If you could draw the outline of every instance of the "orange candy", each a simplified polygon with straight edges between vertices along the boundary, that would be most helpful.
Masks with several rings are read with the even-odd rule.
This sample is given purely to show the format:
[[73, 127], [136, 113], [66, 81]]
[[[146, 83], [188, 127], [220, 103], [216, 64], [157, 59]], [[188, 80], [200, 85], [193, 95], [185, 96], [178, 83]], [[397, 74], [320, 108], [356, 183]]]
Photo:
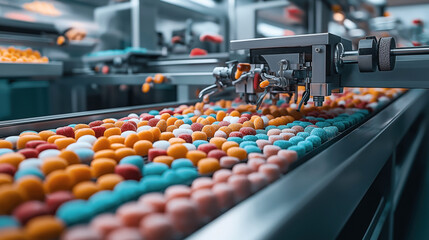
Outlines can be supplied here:
[[221, 149], [224, 142], [225, 143], [227, 140], [225, 138], [219, 137], [214, 137], [210, 139], [210, 143], [214, 144], [219, 149]]
[[153, 159], [153, 162], [162, 163], [167, 164], [165, 165], [171, 166], [171, 164], [174, 160], [174, 158], [170, 156], [158, 156]]
[[121, 129], [118, 127], [111, 127], [113, 128], [106, 129], [104, 133], [104, 137], [109, 138], [111, 136], [117, 135], [121, 135]]
[[115, 122], [115, 120], [111, 119], [103, 119], [105, 120], [101, 120], [105, 123], [110, 123], [114, 124]]
[[145, 140], [140, 140], [134, 144], [134, 150], [137, 155], [144, 156], [148, 155], [148, 150], [152, 148], [152, 142]]
[[43, 201], [45, 197], [43, 186], [43, 183], [41, 179], [35, 176], [25, 176], [21, 178], [16, 182], [16, 186], [25, 201], [36, 200]]
[[216, 120], [214, 117], [210, 116], [209, 116], [205, 119], [210, 122], [209, 123], [209, 124], [213, 124]]
[[99, 190], [113, 190], [116, 185], [124, 180], [122, 177], [122, 176], [112, 173], [108, 174], [106, 174], [102, 176], [101, 176], [97, 179], [97, 183]]
[[[167, 127], [166, 132], [173, 132], [173, 130], [179, 128], [177, 126], [173, 125]], [[176, 121], [177, 122], [180, 120]]]
[[247, 153], [243, 148], [237, 147], [230, 147], [227, 151], [227, 155], [229, 156], [236, 157], [240, 160], [245, 160], [247, 157]]
[[60, 154], [57, 156], [63, 158], [68, 164], [69, 165], [75, 164], [79, 164], [80, 162], [79, 156], [74, 152], [70, 150], [62, 150]]
[[161, 133], [160, 129], [156, 127], [154, 127], [149, 130], [153, 135], [153, 141], [158, 141], [160, 137]]
[[0, 230], [0, 235], [2, 240], [28, 240], [28, 239], [23, 229], [13, 228], [6, 228]]
[[115, 151], [116, 158], [119, 160], [120, 160], [125, 157], [127, 156], [136, 155], [136, 153], [134, 149], [125, 147], [124, 148], [118, 149]]
[[53, 216], [40, 216], [32, 219], [27, 223], [25, 227], [25, 231], [29, 239], [36, 240], [59, 239], [61, 235], [65, 228], [63, 222]]
[[42, 140], [42, 138], [38, 135], [22, 135], [24, 136], [20, 136], [17, 142], [17, 149], [21, 149], [25, 148], [26, 143], [33, 140]]
[[122, 148], [125, 148], [125, 145], [120, 143], [115, 143], [111, 144], [111, 149], [115, 151]]
[[126, 147], [133, 148], [134, 144], [138, 141], [140, 140], [140, 139], [137, 134], [133, 134], [135, 133], [128, 135], [125, 139], [124, 144]]
[[218, 121], [222, 121], [226, 115], [227, 114], [223, 111], [218, 111], [216, 115], [216, 120]]
[[13, 144], [11, 142], [4, 140], [0, 140], [0, 148], [4, 148], [13, 149]]
[[54, 142], [55, 146], [56, 144], [59, 150], [64, 149], [69, 145], [76, 142], [76, 140], [75, 139], [66, 137], [67, 138], [60, 138], [55, 140]]
[[112, 123], [106, 123], [99, 125], [102, 126], [106, 128], [106, 129], [113, 128], [116, 126]]
[[154, 141], [154, 136], [152, 132], [153, 131], [146, 130], [144, 130], [138, 133], [137, 134], [140, 140], [146, 140], [152, 142]]
[[172, 137], [174, 138], [171, 138], [170, 137], [169, 142], [171, 145], [175, 144], [179, 144], [186, 143], [186, 141], [184, 139], [180, 138]]
[[139, 127], [148, 125], [148, 121], [146, 120], [144, 120], [142, 121], [137, 124], [137, 128], [139, 128]]
[[192, 133], [192, 139], [193, 141], [200, 140], [207, 140], [207, 134], [203, 132], [197, 131], [196, 131]]
[[163, 119], [161, 119], [161, 121], [160, 119], [156, 125], [157, 129], [158, 127], [161, 132], [165, 132], [167, 128], [167, 124], [165, 120]]
[[116, 164], [116, 161], [112, 159], [104, 158], [98, 158], [100, 159], [96, 159], [91, 162], [91, 170], [92, 176], [97, 178], [105, 174], [114, 173]]
[[48, 143], [53, 143], [58, 139], [62, 138], [66, 138], [65, 136], [61, 135], [51, 135], [53, 136], [49, 136], [47, 140]]
[[235, 117], [239, 117], [242, 115], [236, 110], [235, 110], [231, 112], [230, 115], [231, 116]]
[[124, 144], [125, 138], [119, 135], [116, 135], [108, 137], [108, 139], [111, 145], [112, 144], [117, 143]]
[[115, 151], [111, 149], [104, 149], [106, 150], [101, 150], [97, 152], [96, 151], [93, 157], [94, 159], [105, 158], [116, 159], [114, 160], [118, 159], [116, 157]]
[[75, 132], [75, 139], [79, 139], [81, 137], [85, 135], [90, 135], [95, 136], [95, 131], [90, 128], [84, 128], [80, 129], [76, 131]]
[[243, 123], [243, 127], [250, 127], [255, 129], [255, 125], [250, 121], [247, 121]]
[[90, 181], [86, 181], [84, 182], [78, 183], [73, 189], [73, 195], [77, 198], [86, 200], [94, 194], [99, 191], [99, 189], [96, 183]]
[[7, 184], [11, 184], [13, 183], [13, 179], [11, 175], [3, 173], [0, 173], [0, 186], [3, 185]]
[[54, 132], [49, 130], [47, 130], [39, 132], [39, 136], [43, 139], [41, 140], [47, 141], [49, 137], [55, 135], [55, 133]]
[[19, 153], [6, 153], [0, 156], [0, 164], [3, 163], [8, 163], [12, 165], [16, 168], [18, 168], [19, 164], [25, 159], [25, 156]]
[[45, 159], [44, 159], [42, 164], [41, 167], [41, 171], [45, 174], [43, 175], [47, 176], [52, 172], [56, 170], [65, 169], [67, 166], [68, 165], [66, 161], [63, 159], [59, 157], [49, 157]]
[[224, 142], [222, 145], [221, 149], [225, 152], [227, 152], [228, 149], [232, 147], [239, 147], [239, 144], [237, 142], [231, 141], [226, 141], [228, 142]]
[[115, 126], [119, 128], [123, 127], [121, 126], [126, 122], [122, 121], [118, 121], [114, 123]]
[[219, 130], [225, 132], [227, 135], [228, 137], [229, 135], [232, 131], [232, 129], [226, 126], [223, 126], [218, 129]]
[[23, 197], [22, 195], [15, 186], [11, 185], [1, 185], [0, 188], [0, 215], [4, 215], [9, 214], [20, 204], [23, 202]]
[[81, 182], [88, 181], [92, 180], [91, 179], [91, 171], [90, 167], [84, 164], [76, 164], [66, 168], [66, 171], [70, 177], [71, 183], [73, 186]]
[[159, 140], [164, 140], [168, 141], [170, 139], [175, 137], [175, 135], [171, 132], [164, 132], [162, 133], [161, 134]]
[[167, 155], [172, 157], [176, 159], [181, 158], [185, 158], [188, 151], [188, 150], [185, 145], [179, 144], [176, 144], [169, 146], [167, 150]]
[[186, 157], [187, 158], [191, 160], [193, 162], [194, 166], [197, 166], [198, 162], [202, 159], [207, 157], [207, 154], [205, 152], [198, 150], [192, 150], [187, 152]]
[[94, 152], [98, 152], [98, 151], [106, 149], [110, 149], [110, 141], [105, 137], [100, 137], [94, 142], [93, 149]]
[[85, 124], [77, 124], [74, 128], [75, 131], [80, 130], [78, 129], [90, 128], [89, 125]]
[[218, 160], [214, 158], [203, 158], [205, 159], [201, 159], [198, 163], [198, 170], [200, 174], [208, 174], [213, 173], [218, 170], [220, 169], [220, 164]]
[[216, 131], [214, 127], [210, 125], [207, 125], [202, 128], [202, 132], [206, 133], [206, 134], [208, 138], [212, 138], [214, 135], [215, 131]]
[[168, 113], [165, 113], [161, 114], [160, 120], [161, 119], [167, 121], [167, 120], [171, 115]]
[[178, 128], [185, 123], [184, 122], [184, 121], [180, 119], [178, 120], [176, 120], [174, 124], [175, 127]]
[[264, 129], [264, 122], [262, 118], [260, 117], [256, 117], [254, 121], [255, 130], [256, 129]]
[[238, 131], [244, 126], [240, 123], [233, 123], [227, 126], [233, 131]]
[[167, 125], [169, 126], [174, 125], [175, 121], [179, 120], [178, 119], [174, 117], [171, 117], [166, 120], [167, 121]]
[[67, 191], [71, 190], [72, 184], [71, 179], [65, 170], [56, 170], [51, 173], [47, 177], [44, 182], [44, 188], [46, 193], [51, 193], [59, 191]]

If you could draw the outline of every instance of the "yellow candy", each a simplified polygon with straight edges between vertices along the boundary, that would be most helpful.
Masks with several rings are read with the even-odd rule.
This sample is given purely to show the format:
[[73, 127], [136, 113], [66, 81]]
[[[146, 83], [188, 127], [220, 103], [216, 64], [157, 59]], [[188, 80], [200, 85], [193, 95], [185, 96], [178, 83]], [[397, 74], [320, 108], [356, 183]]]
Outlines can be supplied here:
[[61, 235], [65, 228], [64, 224], [60, 220], [53, 216], [40, 216], [32, 219], [25, 225], [25, 230], [29, 239], [36, 240], [40, 240], [59, 239]]
[[43, 201], [45, 197], [42, 180], [40, 178], [33, 176], [25, 176], [21, 178], [16, 182], [16, 186], [25, 201], [36, 200]]
[[148, 154], [149, 149], [153, 148], [152, 147], [152, 142], [145, 140], [140, 140], [134, 144], [134, 148], [133, 148], [137, 155], [143, 156], [147, 156]]
[[110, 149], [110, 141], [105, 137], [100, 137], [94, 142], [93, 149], [94, 152], [97, 152], [101, 150]]
[[174, 158], [170, 156], [158, 156], [153, 159], [153, 162], [162, 163], [167, 164], [165, 165], [171, 166], [171, 164], [174, 160]]
[[176, 144], [169, 146], [167, 150], [167, 155], [172, 157], [176, 159], [181, 158], [185, 158], [188, 151], [188, 150], [185, 145], [179, 144]]
[[219, 137], [214, 137], [210, 139], [210, 143], [214, 144], [219, 149], [221, 149], [224, 142], [225, 143], [227, 140], [225, 138]]
[[45, 159], [44, 159], [42, 164], [41, 167], [41, 171], [45, 174], [43, 175], [48, 176], [52, 171], [64, 169], [66, 168], [68, 164], [67, 164], [66, 160], [63, 159], [59, 157], [49, 157]]
[[0, 188], [0, 215], [4, 215], [9, 214], [20, 204], [23, 202], [23, 197], [22, 195], [15, 186], [11, 185], [1, 185]]
[[100, 159], [96, 159], [91, 162], [91, 170], [92, 176], [97, 178], [103, 175], [111, 173], [114, 173], [116, 164], [116, 161], [112, 159], [106, 158], [98, 158]]
[[109, 138], [111, 136], [117, 135], [121, 135], [121, 129], [117, 127], [111, 127], [113, 128], [106, 129], [104, 133], [104, 137]]
[[220, 164], [218, 160], [214, 158], [203, 158], [205, 159], [201, 159], [198, 163], [198, 170], [200, 174], [208, 174], [213, 173], [218, 170], [220, 169]]
[[73, 195], [77, 198], [86, 200], [94, 194], [99, 191], [99, 189], [96, 183], [90, 181], [86, 181], [84, 182], [78, 183], [73, 189]]
[[186, 155], [186, 158], [191, 160], [193, 162], [194, 166], [197, 166], [198, 162], [202, 159], [207, 157], [207, 154], [205, 152], [198, 150], [191, 150], [193, 151], [188, 151]]
[[120, 182], [124, 180], [122, 177], [122, 176], [112, 173], [108, 174], [106, 174], [102, 176], [100, 176], [97, 180], [97, 185], [100, 191], [101, 190], [113, 190], [116, 185]]
[[238, 147], [230, 147], [227, 151], [227, 155], [229, 156], [236, 157], [240, 160], [245, 160], [247, 156], [247, 152], [242, 148]]
[[84, 164], [76, 164], [66, 168], [66, 171], [70, 177], [71, 183], [73, 186], [81, 182], [88, 181], [92, 180], [91, 179], [91, 171], [90, 167]]
[[65, 170], [55, 170], [46, 177], [44, 184], [44, 188], [46, 193], [51, 193], [59, 191], [67, 191], [71, 190], [72, 185], [71, 180], [69, 176]]

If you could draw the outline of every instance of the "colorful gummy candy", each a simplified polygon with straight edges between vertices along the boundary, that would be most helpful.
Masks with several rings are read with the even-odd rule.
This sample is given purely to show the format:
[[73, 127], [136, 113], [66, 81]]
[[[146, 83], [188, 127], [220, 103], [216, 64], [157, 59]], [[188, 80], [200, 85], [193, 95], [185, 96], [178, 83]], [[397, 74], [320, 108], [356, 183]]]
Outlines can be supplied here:
[[171, 239], [185, 237], [220, 214], [281, 177], [295, 161], [336, 136], [348, 128], [360, 122], [372, 111], [379, 109], [404, 91], [399, 89], [345, 89], [344, 93], [327, 97], [323, 107], [317, 108], [310, 104], [298, 112], [295, 105], [279, 100], [275, 106], [268, 99], [257, 112], [254, 106], [223, 100], [210, 104], [198, 103], [193, 106], [182, 105], [176, 108], [153, 110], [139, 115], [134, 113], [120, 119], [109, 118], [88, 123], [73, 124], [39, 132], [24, 131], [17, 136], [10, 136], [0, 140], [0, 236], [9, 236], [14, 239], [66, 239], [70, 240], [89, 239], [121, 239], [126, 235], [138, 239]]

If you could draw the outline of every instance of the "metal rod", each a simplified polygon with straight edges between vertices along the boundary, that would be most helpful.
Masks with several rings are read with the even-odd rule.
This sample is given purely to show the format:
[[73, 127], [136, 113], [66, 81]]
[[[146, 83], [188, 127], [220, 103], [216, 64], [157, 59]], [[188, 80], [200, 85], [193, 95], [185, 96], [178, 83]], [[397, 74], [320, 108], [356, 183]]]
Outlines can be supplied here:
[[392, 55], [416, 55], [425, 54], [429, 54], [429, 46], [424, 46], [426, 47], [408, 47], [392, 49], [390, 51]]
[[345, 51], [342, 57], [341, 58], [344, 64], [355, 63], [359, 62], [358, 61], [358, 55], [359, 57], [358, 51]]

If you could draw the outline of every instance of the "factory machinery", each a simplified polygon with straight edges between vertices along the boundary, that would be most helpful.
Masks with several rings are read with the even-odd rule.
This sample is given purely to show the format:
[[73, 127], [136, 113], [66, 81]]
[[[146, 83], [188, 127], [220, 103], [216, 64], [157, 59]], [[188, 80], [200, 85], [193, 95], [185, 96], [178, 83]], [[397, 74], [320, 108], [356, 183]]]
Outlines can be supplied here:
[[[144, 78], [156, 72], [164, 72], [170, 83], [179, 85], [178, 91], [189, 95], [188, 84], [196, 84], [194, 79], [202, 79], [201, 85], [213, 84], [201, 91], [200, 96], [210, 96], [211, 100], [216, 99], [218, 91], [231, 87], [247, 102], [259, 106], [268, 95], [274, 103], [282, 96], [297, 103], [298, 110], [311, 101], [317, 106], [322, 106], [326, 96], [339, 92], [345, 87], [382, 87], [419, 88], [408, 91], [394, 101], [373, 113], [361, 123], [348, 129], [305, 156], [291, 166], [291, 170], [280, 179], [229, 210], [188, 237], [192, 239], [384, 239], [401, 238], [409, 209], [409, 190], [414, 188], [428, 156], [425, 146], [429, 135], [428, 127], [429, 117], [429, 93], [424, 89], [429, 88], [428, 69], [429, 61], [428, 57], [415, 55], [429, 54], [429, 47], [397, 48], [393, 38], [387, 37], [379, 39], [368, 37], [359, 41], [357, 50], [352, 50], [351, 41], [329, 33], [231, 41], [228, 46], [232, 51], [247, 50], [236, 58], [241, 62], [231, 60], [230, 54], [222, 53], [188, 59], [162, 56], [156, 60], [148, 58], [137, 59], [135, 63], [148, 65], [147, 71], [123, 75], [114, 74], [106, 75], [70, 75], [51, 87], [51, 94], [62, 94], [58, 89], [75, 85], [106, 84], [118, 83], [127, 84], [142, 83]], [[64, 114], [0, 122], [0, 137], [16, 135], [25, 130], [38, 131], [55, 128], [73, 123], [85, 123], [106, 118], [119, 118], [131, 113], [138, 113], [195, 103], [183, 95], [175, 102]], [[23, 67], [15, 64], [0, 63], [0, 76], [11, 77], [59, 75], [63, 67], [61, 63], [51, 62], [41, 70], [40, 65], [30, 64]], [[56, 38], [44, 33], [36, 38], [27, 34], [20, 41], [52, 45]], [[84, 101], [85, 90], [79, 86], [73, 88], [70, 98], [74, 101]], [[71, 43], [63, 48], [92, 48], [91, 43]], [[105, 11], [130, 8], [127, 4], [116, 7], [106, 7]], [[305, 86], [305, 92], [298, 98], [298, 86]], [[76, 102], [72, 107], [73, 111], [83, 110]], [[53, 33], [52, 26], [47, 26], [43, 32]], [[158, 52], [149, 52], [146, 56], [153, 54], [163, 55]], [[198, 72], [189, 72], [198, 65]], [[23, 29], [32, 28], [26, 24]]]

